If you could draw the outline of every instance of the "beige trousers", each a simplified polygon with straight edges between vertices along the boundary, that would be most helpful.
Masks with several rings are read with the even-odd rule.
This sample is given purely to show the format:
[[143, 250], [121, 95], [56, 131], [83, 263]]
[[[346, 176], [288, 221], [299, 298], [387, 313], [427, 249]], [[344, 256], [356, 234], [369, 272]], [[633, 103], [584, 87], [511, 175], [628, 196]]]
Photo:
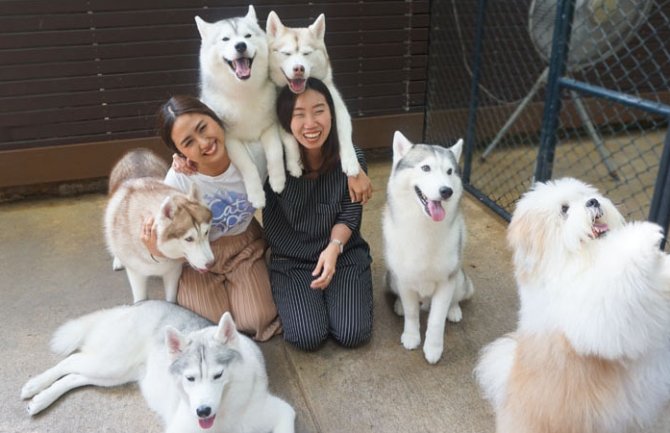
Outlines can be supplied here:
[[260, 226], [255, 217], [245, 232], [232, 236], [223, 236], [210, 244], [215, 257], [215, 265], [206, 273], [202, 274], [188, 266], [184, 267], [179, 284], [178, 295], [178, 304], [199, 314], [217, 324], [224, 312], [229, 311], [233, 317], [239, 331], [252, 335], [255, 340], [264, 341], [281, 332], [281, 325], [272, 296], [270, 282], [265, 257], [267, 246]]

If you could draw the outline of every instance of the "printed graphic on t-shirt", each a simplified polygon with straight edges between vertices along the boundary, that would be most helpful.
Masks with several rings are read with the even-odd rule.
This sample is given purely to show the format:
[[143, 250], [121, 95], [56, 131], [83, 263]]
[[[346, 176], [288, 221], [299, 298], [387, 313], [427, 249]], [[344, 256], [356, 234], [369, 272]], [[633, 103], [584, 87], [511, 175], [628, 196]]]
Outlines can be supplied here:
[[205, 194], [205, 200], [210, 204], [210, 208], [213, 214], [212, 225], [223, 234], [229, 231], [239, 224], [247, 221], [252, 217], [255, 210], [247, 198], [246, 194], [233, 191], [218, 191], [213, 195], [209, 194]]

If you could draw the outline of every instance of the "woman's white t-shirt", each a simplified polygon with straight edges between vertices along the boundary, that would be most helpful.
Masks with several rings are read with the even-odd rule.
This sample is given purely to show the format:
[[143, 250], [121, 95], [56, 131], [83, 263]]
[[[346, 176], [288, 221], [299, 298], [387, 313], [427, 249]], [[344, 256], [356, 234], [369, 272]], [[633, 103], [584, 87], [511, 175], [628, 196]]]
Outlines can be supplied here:
[[170, 167], [165, 179], [165, 183], [186, 193], [190, 191], [191, 185], [195, 184], [199, 191], [202, 200], [210, 209], [213, 217], [210, 232], [210, 241], [214, 241], [222, 236], [228, 236], [240, 234], [246, 230], [253, 217], [256, 210], [249, 202], [240, 171], [231, 163], [228, 169], [223, 173], [217, 176], [209, 176], [199, 173], [187, 175], [176, 172]]

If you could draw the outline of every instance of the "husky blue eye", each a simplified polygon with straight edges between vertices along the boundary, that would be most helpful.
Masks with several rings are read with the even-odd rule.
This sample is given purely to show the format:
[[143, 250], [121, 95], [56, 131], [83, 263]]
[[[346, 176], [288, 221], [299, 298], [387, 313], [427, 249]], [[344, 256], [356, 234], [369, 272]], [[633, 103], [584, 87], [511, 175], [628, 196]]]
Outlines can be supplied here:
[[429, 165], [424, 165], [422, 166], [421, 167], [422, 171], [427, 172], [429, 172], [431, 169]]
[[450, 175], [453, 173], [453, 168], [452, 170], [451, 168], [447, 170], [447, 174]]
[[193, 242], [194, 240], [195, 239], [191, 236], [188, 237], [184, 239], [187, 242]]

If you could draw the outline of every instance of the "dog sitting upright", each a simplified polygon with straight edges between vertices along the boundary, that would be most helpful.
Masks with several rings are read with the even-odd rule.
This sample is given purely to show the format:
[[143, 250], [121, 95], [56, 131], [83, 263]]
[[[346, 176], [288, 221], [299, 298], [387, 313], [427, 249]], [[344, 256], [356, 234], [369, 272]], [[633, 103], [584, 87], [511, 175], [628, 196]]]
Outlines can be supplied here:
[[[110, 175], [109, 186], [110, 197], [105, 212], [105, 236], [108, 248], [114, 257], [114, 269], [125, 267], [132, 290], [134, 303], [147, 299], [147, 280], [149, 276], [161, 276], [165, 287], [165, 297], [167, 301], [176, 302], [178, 284], [184, 259], [194, 268], [205, 273], [214, 259], [208, 237], [212, 216], [208, 207], [200, 202], [196, 191], [192, 190], [188, 196], [162, 182], [167, 170], [167, 164], [155, 154], [147, 149], [135, 149], [125, 154], [114, 167]], [[148, 217], [153, 217], [157, 236], [157, 248], [164, 257], [155, 258], [141, 241], [142, 222]]]
[[[323, 81], [331, 93], [335, 109], [336, 128], [340, 146], [340, 156], [342, 171], [348, 176], [357, 176], [360, 170], [352, 139], [352, 127], [351, 118], [342, 97], [333, 82], [333, 75], [324, 39], [325, 31], [325, 17], [322, 13], [308, 28], [292, 28], [284, 26], [275, 12], [271, 11], [267, 17], [266, 30], [269, 45], [270, 67], [270, 77], [277, 86], [282, 87], [287, 85], [295, 93], [302, 93], [305, 89], [306, 78], [313, 77]], [[298, 144], [291, 134], [281, 129], [280, 131], [286, 152], [287, 166], [289, 170], [299, 163], [299, 151]]]
[[462, 257], [466, 234], [464, 220], [459, 206], [463, 190], [458, 163], [462, 150], [462, 139], [449, 148], [433, 145], [413, 144], [397, 130], [393, 142], [393, 165], [387, 188], [387, 203], [383, 216], [383, 236], [389, 288], [399, 296], [395, 305], [396, 314], [404, 315], [404, 330], [400, 339], [406, 349], [415, 349], [421, 343], [419, 317], [420, 303], [429, 304], [430, 310], [423, 351], [428, 363], [436, 363], [442, 355], [445, 324], [446, 318], [457, 323], [462, 317], [459, 302], [472, 296], [474, 289], [471, 281], [462, 268]]
[[475, 373], [484, 394], [496, 411], [496, 433], [621, 433], [648, 426], [670, 399], [670, 257], [658, 248], [664, 233], [658, 225], [647, 222], [626, 223], [612, 202], [591, 186], [575, 179], [566, 178], [537, 184], [519, 200], [509, 225], [507, 239], [513, 251], [514, 269], [520, 297], [518, 329], [483, 348]]

